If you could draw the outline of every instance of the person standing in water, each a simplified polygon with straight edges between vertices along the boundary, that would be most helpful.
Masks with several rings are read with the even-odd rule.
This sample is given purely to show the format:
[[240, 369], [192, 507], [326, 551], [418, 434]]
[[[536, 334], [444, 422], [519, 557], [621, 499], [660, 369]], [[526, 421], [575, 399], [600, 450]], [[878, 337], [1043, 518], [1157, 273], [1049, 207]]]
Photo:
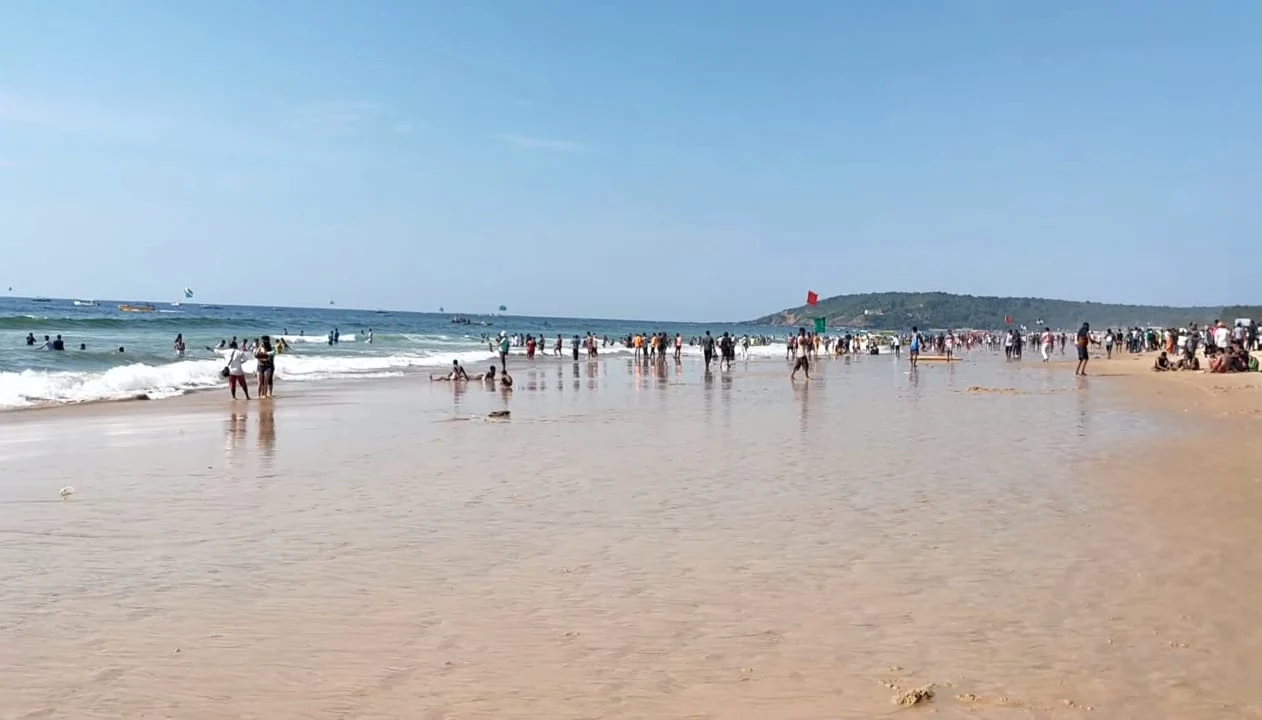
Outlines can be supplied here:
[[1076, 341], [1078, 356], [1078, 363], [1075, 375], [1086, 376], [1086, 369], [1089, 359], [1089, 343], [1093, 341], [1090, 335], [1089, 324], [1084, 322], [1077, 333]]
[[256, 344], [254, 354], [256, 361], [256, 374], [258, 383], [257, 396], [261, 398], [271, 398], [274, 381], [274, 361], [275, 355], [269, 336], [262, 336]]
[[572, 339], [571, 345], [573, 361], [578, 363], [580, 352], [580, 345], [581, 343], [579, 335], [575, 334]]
[[793, 369], [791, 373], [791, 380], [795, 380], [797, 372], [802, 369], [805, 373], [806, 379], [810, 380], [809, 367], [810, 362], [809, 358], [811, 343], [805, 332], [805, 328], [799, 328], [799, 332], [794, 346], [795, 356], [795, 361]]
[[909, 350], [909, 357], [912, 369], [917, 368], [923, 338], [917, 327], [913, 325]]
[[186, 348], [182, 333], [178, 334], [174, 342], [173, 347], [176, 353], [177, 357], [184, 357]]
[[706, 373], [710, 373], [710, 367], [714, 357], [715, 341], [708, 329], [702, 341], [702, 347]]
[[226, 368], [228, 372], [227, 378], [231, 395], [235, 401], [238, 385], [244, 393], [246, 401], [250, 399], [243, 364], [246, 359], [246, 353], [238, 348], [237, 341], [230, 342]]
[[510, 347], [510, 341], [505, 331], [501, 331], [498, 347], [499, 354], [501, 365], [501, 373], [507, 373], [506, 362]]

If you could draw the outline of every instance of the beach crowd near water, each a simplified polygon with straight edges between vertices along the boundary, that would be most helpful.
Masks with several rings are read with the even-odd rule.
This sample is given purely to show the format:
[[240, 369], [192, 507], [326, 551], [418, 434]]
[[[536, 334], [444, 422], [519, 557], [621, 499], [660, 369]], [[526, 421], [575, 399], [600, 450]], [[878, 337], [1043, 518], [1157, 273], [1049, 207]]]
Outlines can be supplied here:
[[[1131, 328], [1093, 330], [1085, 323], [1075, 332], [1031, 329], [1023, 326], [997, 331], [965, 330], [922, 331], [916, 326], [907, 331], [844, 330], [821, 334], [802, 328], [782, 336], [765, 334], [701, 333], [635, 332], [617, 336], [586, 334], [502, 332], [480, 336], [495, 362], [471, 374], [457, 358], [443, 375], [429, 374], [432, 380], [459, 382], [478, 381], [509, 389], [513, 381], [508, 365], [510, 356], [520, 355], [527, 364], [543, 358], [598, 359], [602, 351], [613, 349], [629, 352], [635, 361], [649, 362], [682, 361], [685, 350], [701, 356], [706, 371], [730, 372], [736, 359], [749, 360], [753, 349], [783, 346], [785, 360], [795, 364], [790, 377], [810, 377], [809, 363], [828, 357], [891, 354], [899, 358], [907, 346], [913, 370], [924, 357], [954, 361], [975, 350], [1002, 351], [1007, 361], [1023, 361], [1027, 348], [1035, 348], [1042, 363], [1065, 356], [1071, 346], [1079, 364], [1077, 373], [1085, 375], [1090, 347], [1097, 347], [1108, 360], [1116, 353], [1158, 353], [1151, 368], [1155, 371], [1204, 371], [1216, 374], [1256, 371], [1259, 363], [1251, 353], [1259, 349], [1257, 326], [1250, 320], [1237, 320], [1232, 326], [1217, 319], [1200, 326], [1195, 321], [1182, 328]], [[291, 341], [308, 341], [304, 330], [291, 337], [287, 328], [279, 334], [218, 340], [218, 345], [203, 347], [225, 362], [220, 372], [233, 398], [251, 399], [247, 376], [252, 376], [256, 398], [271, 398], [275, 388], [277, 356], [299, 352]], [[66, 352], [67, 342], [60, 333], [40, 340], [30, 331], [24, 341], [28, 347], [56, 352]], [[335, 349], [343, 342], [339, 327], [316, 339]], [[186, 358], [189, 349], [181, 332], [171, 345], [175, 359]], [[369, 327], [351, 337], [372, 345], [376, 333]], [[87, 351], [86, 343], [78, 343], [78, 351]], [[127, 352], [121, 344], [116, 353]]]

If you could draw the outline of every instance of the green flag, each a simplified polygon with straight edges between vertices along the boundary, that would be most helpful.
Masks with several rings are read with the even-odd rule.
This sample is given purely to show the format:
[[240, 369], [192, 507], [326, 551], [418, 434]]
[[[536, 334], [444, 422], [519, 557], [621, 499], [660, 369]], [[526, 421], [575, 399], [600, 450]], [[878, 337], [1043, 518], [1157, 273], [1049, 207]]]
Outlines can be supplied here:
[[826, 329], [826, 317], [815, 317], [814, 320], [814, 332], [817, 334], [821, 334], [825, 333]]

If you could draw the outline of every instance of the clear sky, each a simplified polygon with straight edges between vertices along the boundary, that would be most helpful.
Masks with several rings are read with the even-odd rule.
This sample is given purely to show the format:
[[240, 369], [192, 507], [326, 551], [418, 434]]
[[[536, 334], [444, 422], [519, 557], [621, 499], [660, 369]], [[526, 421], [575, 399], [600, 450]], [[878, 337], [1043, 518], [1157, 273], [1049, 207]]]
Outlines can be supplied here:
[[1262, 2], [795, 0], [530, 0], [358, 1], [4, 0], [0, 12], [0, 283], [19, 295], [167, 299], [191, 285], [203, 302], [314, 305], [485, 312], [503, 303], [516, 313], [701, 320], [746, 318], [800, 304], [808, 287], [823, 295], [881, 290], [928, 290], [1170, 304], [1262, 302]]

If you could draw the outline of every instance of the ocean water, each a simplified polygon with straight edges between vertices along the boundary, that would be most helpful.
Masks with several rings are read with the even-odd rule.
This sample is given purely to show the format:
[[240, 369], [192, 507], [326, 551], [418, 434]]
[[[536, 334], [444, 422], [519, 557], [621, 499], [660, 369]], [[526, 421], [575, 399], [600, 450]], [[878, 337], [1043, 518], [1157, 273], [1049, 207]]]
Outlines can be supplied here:
[[[509, 316], [466, 316], [473, 324], [453, 324], [449, 314], [359, 310], [155, 303], [153, 313], [126, 313], [117, 308], [123, 301], [97, 301], [97, 306], [78, 306], [70, 299], [0, 298], [0, 409], [137, 398], [161, 399], [221, 385], [222, 357], [212, 350], [224, 339], [286, 336], [294, 350], [277, 358], [277, 382], [393, 376], [411, 372], [424, 374], [449, 366], [454, 358], [472, 366], [493, 359], [484, 336], [500, 333], [544, 335], [548, 352], [558, 333], [568, 342], [574, 334], [615, 338], [638, 332], [660, 331], [692, 337], [706, 332], [782, 336], [786, 328], [714, 324]], [[66, 352], [43, 351], [43, 337], [62, 335]], [[172, 343], [182, 332], [187, 348], [184, 358], [176, 357]], [[759, 354], [782, 355], [783, 345], [754, 349]], [[340, 331], [340, 342], [329, 346], [326, 335], [335, 328]], [[616, 354], [630, 351], [610, 345], [601, 354]], [[27, 333], [36, 335], [36, 347], [25, 345]], [[366, 342], [371, 328], [374, 342]]]

